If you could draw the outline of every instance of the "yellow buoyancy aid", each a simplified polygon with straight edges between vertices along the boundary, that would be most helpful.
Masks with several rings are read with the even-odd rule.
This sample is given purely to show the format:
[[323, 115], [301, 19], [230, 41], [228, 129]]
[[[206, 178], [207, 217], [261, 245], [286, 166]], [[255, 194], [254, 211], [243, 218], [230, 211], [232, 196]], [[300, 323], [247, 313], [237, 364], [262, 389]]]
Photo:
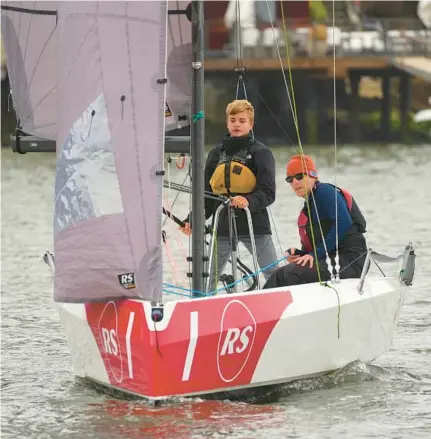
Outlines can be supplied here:
[[220, 195], [235, 194], [247, 194], [253, 192], [256, 186], [256, 177], [252, 170], [247, 165], [247, 159], [251, 157], [247, 149], [239, 150], [234, 156], [228, 156], [224, 150], [221, 151], [220, 157], [215, 170], [210, 180], [210, 183], [213, 193]]

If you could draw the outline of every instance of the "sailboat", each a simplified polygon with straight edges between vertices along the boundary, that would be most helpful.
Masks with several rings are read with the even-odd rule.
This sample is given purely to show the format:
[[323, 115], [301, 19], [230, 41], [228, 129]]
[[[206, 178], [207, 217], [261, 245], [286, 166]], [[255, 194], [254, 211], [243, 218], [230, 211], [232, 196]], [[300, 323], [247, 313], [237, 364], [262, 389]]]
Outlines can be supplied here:
[[[361, 278], [238, 293], [214, 295], [204, 289], [208, 262], [205, 240], [204, 196], [204, 151], [203, 82], [204, 76], [203, 1], [153, 1], [133, 2], [20, 2], [2, 2], [2, 29], [15, 108], [18, 118], [18, 136], [23, 133], [57, 142], [57, 159], [55, 188], [54, 253], [45, 255], [54, 272], [54, 303], [63, 326], [77, 375], [117, 390], [155, 400], [179, 396], [237, 394], [328, 373], [355, 361], [372, 362], [391, 346], [407, 285], [413, 280], [414, 249], [410, 243], [398, 255], [401, 267], [394, 276], [373, 276], [368, 269], [373, 260], [386, 258], [369, 249]], [[192, 162], [192, 287], [176, 300], [165, 300], [170, 291], [163, 282], [161, 232], [166, 131], [190, 125], [190, 154]]]

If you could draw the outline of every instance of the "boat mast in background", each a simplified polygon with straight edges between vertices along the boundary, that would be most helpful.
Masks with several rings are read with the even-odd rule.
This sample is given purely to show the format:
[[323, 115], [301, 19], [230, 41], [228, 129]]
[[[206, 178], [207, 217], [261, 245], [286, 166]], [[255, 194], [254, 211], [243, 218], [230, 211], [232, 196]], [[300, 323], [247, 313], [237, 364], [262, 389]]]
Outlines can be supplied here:
[[192, 289], [195, 291], [204, 291], [204, 276], [206, 264], [204, 260], [205, 256], [205, 231], [204, 194], [204, 171], [205, 163], [204, 136], [205, 130], [203, 85], [204, 87], [204, 5], [203, 1], [195, 0], [192, 3], [192, 43], [193, 47], [192, 66], [193, 70], [192, 103], [191, 140], [192, 174], [192, 240]]

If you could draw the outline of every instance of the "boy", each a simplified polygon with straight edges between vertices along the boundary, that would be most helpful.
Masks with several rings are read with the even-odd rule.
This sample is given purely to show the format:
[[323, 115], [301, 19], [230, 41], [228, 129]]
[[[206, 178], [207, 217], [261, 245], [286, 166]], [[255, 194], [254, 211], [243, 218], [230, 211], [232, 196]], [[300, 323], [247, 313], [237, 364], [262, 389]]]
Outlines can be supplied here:
[[[229, 196], [234, 210], [238, 241], [242, 242], [251, 254], [252, 249], [245, 209], [247, 206], [250, 211], [253, 225], [258, 264], [262, 268], [276, 261], [277, 257], [271, 235], [271, 230], [267, 207], [275, 201], [275, 161], [271, 150], [256, 140], [252, 134], [252, 130], [254, 123], [254, 109], [251, 103], [246, 100], [235, 100], [226, 107], [227, 127], [229, 133], [223, 139], [221, 144], [209, 152], [205, 168], [206, 191]], [[217, 287], [218, 280], [230, 256], [229, 223], [228, 208], [221, 210], [217, 231], [216, 261], [210, 284], [210, 292]], [[208, 220], [216, 211], [220, 203], [215, 200], [205, 199], [205, 216]], [[263, 272], [266, 281], [277, 266], [273, 266]], [[187, 219], [186, 226], [180, 230], [187, 234], [192, 233]]]

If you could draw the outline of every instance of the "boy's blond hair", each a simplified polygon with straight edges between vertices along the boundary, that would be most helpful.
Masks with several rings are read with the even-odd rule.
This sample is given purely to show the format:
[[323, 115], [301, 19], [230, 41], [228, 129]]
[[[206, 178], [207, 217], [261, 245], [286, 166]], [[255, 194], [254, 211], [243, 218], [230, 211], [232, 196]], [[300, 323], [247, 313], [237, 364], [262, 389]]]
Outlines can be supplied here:
[[254, 108], [252, 104], [248, 101], [246, 100], [235, 100], [233, 101], [227, 105], [226, 112], [226, 116], [227, 118], [232, 115], [235, 115], [239, 113], [244, 112], [248, 113], [250, 117], [252, 122], [254, 121]]

